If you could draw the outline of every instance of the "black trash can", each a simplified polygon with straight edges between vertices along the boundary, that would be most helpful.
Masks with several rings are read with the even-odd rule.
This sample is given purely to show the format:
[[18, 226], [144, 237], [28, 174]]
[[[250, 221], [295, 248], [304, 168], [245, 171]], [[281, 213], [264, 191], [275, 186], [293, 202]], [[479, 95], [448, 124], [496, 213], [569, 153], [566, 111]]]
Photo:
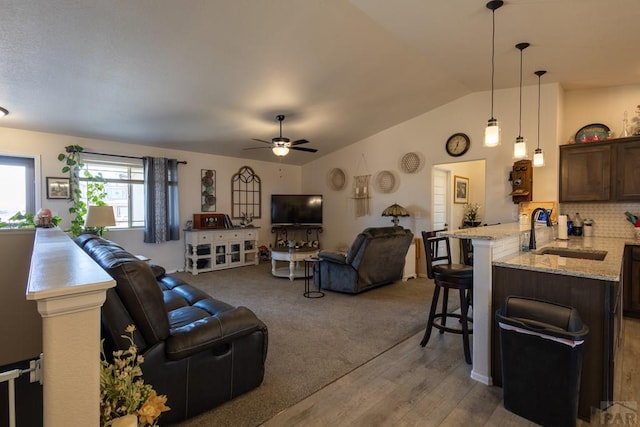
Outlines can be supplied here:
[[495, 313], [500, 330], [500, 346], [502, 362], [503, 400], [505, 409], [529, 420], [545, 426], [575, 426], [577, 417], [582, 360], [583, 344], [589, 328], [583, 324], [576, 309], [563, 305], [521, 297], [509, 296], [506, 300], [504, 306]]

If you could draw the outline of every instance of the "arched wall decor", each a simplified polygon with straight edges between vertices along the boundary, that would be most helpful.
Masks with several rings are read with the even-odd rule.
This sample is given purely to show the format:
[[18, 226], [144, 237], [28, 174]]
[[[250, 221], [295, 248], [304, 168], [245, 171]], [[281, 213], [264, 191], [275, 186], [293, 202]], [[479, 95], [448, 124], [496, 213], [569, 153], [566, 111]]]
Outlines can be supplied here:
[[261, 218], [261, 181], [258, 175], [256, 175], [252, 168], [248, 166], [242, 166], [239, 171], [231, 177], [232, 207], [231, 218], [243, 218], [249, 215], [253, 218]]

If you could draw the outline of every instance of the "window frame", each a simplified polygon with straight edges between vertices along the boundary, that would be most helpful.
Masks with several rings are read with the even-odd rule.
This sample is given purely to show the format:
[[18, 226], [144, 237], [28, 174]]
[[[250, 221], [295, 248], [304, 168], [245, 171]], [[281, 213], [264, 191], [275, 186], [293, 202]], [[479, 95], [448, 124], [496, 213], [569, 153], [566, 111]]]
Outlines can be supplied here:
[[18, 166], [22, 166], [26, 168], [25, 179], [25, 213], [36, 213], [37, 200], [36, 175], [36, 171], [39, 166], [36, 158], [32, 156], [22, 155], [0, 154], [0, 164], [5, 165]]
[[[125, 226], [117, 225], [111, 228], [123, 230], [124, 229], [143, 229], [145, 225], [144, 202], [144, 195], [143, 198], [143, 211], [141, 219], [134, 221], [133, 214], [133, 185], [141, 185], [143, 192], [145, 187], [144, 172], [144, 168], [142, 160], [126, 160], [122, 161], [114, 160], [106, 160], [90, 157], [86, 157], [81, 160], [84, 165], [80, 174], [79, 180], [81, 184], [85, 184], [91, 180], [83, 175], [83, 171], [88, 170], [95, 175], [90, 166], [98, 169], [102, 166], [108, 166], [122, 168], [126, 168], [128, 179], [116, 178], [108, 178], [103, 176], [104, 183], [108, 185], [109, 183], [122, 184], [127, 184], [127, 222]], [[132, 173], [132, 169], [139, 169], [141, 179], [131, 179]], [[87, 194], [85, 190], [83, 197], [86, 203]], [[132, 225], [133, 222], [142, 223], [139, 225]], [[121, 208], [121, 206], [114, 206], [114, 208]]]

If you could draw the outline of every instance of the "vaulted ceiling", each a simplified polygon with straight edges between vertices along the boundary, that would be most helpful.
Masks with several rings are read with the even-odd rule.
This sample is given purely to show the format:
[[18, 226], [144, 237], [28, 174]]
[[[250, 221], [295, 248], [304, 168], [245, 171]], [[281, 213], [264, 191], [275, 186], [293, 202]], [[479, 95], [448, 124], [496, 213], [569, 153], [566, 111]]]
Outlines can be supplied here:
[[[251, 140], [278, 137], [277, 114], [284, 114], [283, 135], [293, 140], [304, 138], [312, 141], [304, 146], [318, 149], [318, 153], [292, 152], [281, 161], [300, 165], [472, 92], [490, 90], [491, 14], [484, 0], [427, 1], [423, 0], [337, 0], [317, 1], [285, 0], [46, 0], [4, 0], [0, 18], [0, 105], [11, 112], [0, 122], [2, 126], [270, 161], [276, 160], [268, 145]], [[519, 53], [514, 44], [524, 41], [531, 43], [525, 54], [524, 85], [538, 83], [534, 71], [546, 68], [545, 83], [558, 82], [567, 90], [640, 83], [640, 57], [637, 45], [640, 38], [640, 0], [506, 0], [504, 6], [496, 11], [496, 88], [518, 87]]]

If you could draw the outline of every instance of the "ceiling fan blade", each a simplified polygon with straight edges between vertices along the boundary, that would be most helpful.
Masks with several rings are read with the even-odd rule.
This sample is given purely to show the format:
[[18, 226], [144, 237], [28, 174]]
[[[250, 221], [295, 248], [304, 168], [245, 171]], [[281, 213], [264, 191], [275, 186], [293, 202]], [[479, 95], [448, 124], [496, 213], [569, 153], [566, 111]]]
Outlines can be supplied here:
[[318, 151], [318, 150], [313, 148], [297, 147], [292, 146], [290, 149], [294, 150], [310, 152], [314, 153]]
[[270, 144], [268, 145], [273, 145], [273, 143], [272, 142], [259, 139], [252, 138], [253, 141], [255, 141]]
[[311, 142], [305, 139], [301, 139], [299, 140], [293, 141], [291, 144], [292, 146], [295, 145], [305, 144]]

